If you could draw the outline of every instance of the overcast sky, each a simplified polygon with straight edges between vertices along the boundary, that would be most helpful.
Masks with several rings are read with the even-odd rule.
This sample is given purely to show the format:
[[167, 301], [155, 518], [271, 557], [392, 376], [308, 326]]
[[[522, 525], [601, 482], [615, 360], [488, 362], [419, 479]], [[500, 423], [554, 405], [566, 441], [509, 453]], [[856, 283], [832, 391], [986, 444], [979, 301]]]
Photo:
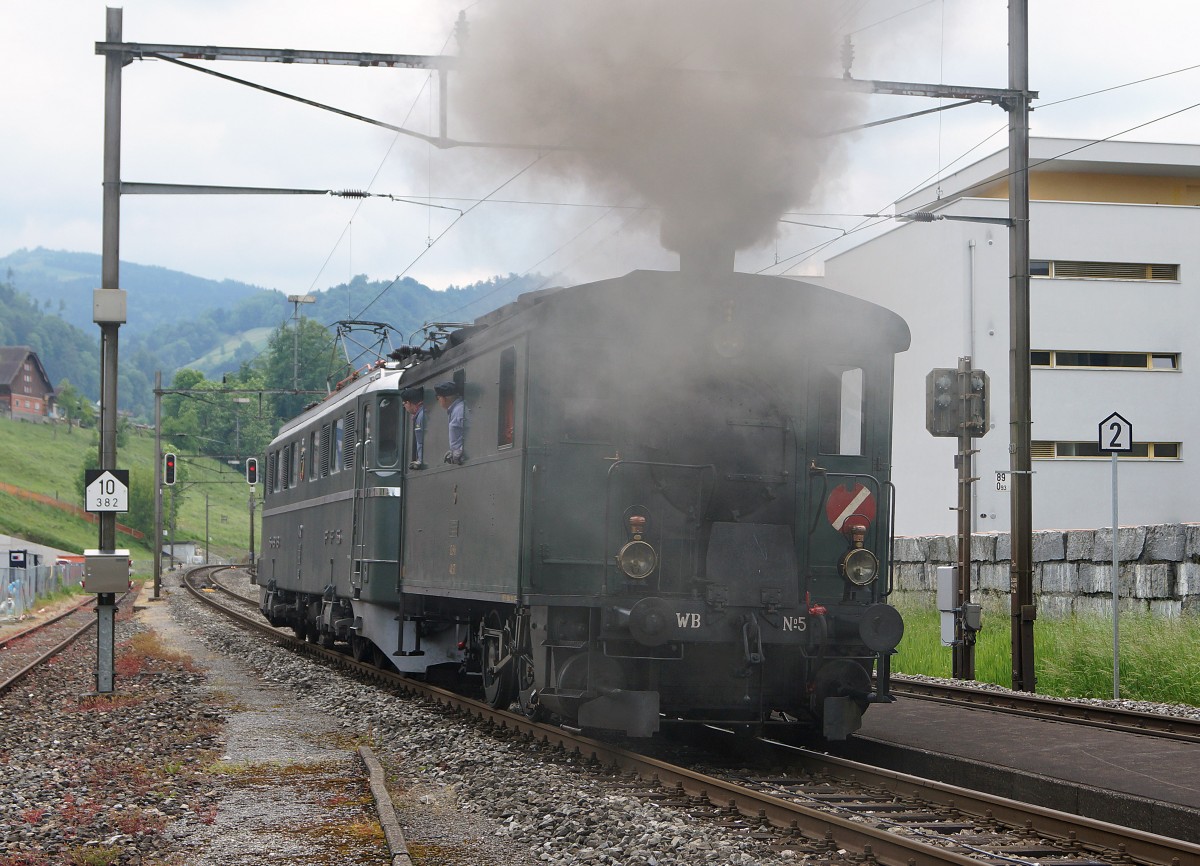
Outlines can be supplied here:
[[[509, 272], [555, 274], [559, 283], [618, 275], [638, 267], [674, 267], [678, 258], [659, 245], [659, 213], [637, 197], [570, 176], [551, 156], [437, 149], [424, 142], [158, 61], [136, 61], [124, 68], [122, 179], [130, 181], [372, 191], [418, 202], [302, 196], [126, 196], [122, 198], [121, 259], [219, 279], [232, 278], [291, 293], [327, 288], [360, 273], [379, 280], [405, 274], [438, 289]], [[25, 246], [100, 252], [104, 61], [93, 48], [105, 35], [105, 4], [96, 0], [4, 0], [0, 44], [4, 123], [0, 130], [0, 256]], [[1195, 38], [1200, 11], [1193, 0], [1039, 0], [1031, 4], [1030, 83], [1040, 93], [1031, 122], [1035, 136], [1200, 143], [1199, 93], [1200, 55]], [[771, 238], [737, 254], [739, 270], [805, 274], [861, 235], [842, 235], [916, 187], [1004, 147], [1005, 113], [983, 104], [840, 136], [807, 202], [794, 202]], [[461, 10], [475, 23], [504, 8], [500, 0], [467, 3], [442, 0], [325, 0], [125, 0], [123, 17], [125, 42], [432, 54], [457, 53], [453, 24]], [[825, 0], [839, 34], [851, 33], [855, 47], [854, 78], [1006, 87], [1007, 83], [1007, 4], [1001, 0]], [[427, 72], [228, 62], [204, 66], [424, 133], [436, 128], [436, 83]], [[853, 109], [859, 122], [933, 107], [931, 99], [871, 96]], [[560, 0], [545, 7], [562, 11], [616, 0]], [[628, 32], [644, 37], [647, 29], [631, 19]], [[450, 135], [465, 133], [456, 114]], [[639, 56], [637, 43], [617, 56]]]

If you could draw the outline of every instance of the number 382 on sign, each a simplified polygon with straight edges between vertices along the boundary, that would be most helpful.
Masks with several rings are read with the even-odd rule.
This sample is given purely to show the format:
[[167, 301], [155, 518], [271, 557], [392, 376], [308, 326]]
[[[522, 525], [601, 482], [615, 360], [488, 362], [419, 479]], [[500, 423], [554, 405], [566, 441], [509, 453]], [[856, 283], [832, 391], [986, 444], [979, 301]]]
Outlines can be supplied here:
[[85, 471], [85, 509], [89, 512], [128, 512], [128, 470], [89, 470]]

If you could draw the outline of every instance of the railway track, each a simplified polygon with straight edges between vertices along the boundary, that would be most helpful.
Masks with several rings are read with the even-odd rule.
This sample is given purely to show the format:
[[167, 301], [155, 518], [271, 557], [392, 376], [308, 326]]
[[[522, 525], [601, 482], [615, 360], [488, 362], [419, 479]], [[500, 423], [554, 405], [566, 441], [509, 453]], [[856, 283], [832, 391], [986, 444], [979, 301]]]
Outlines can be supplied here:
[[[24, 678], [27, 674], [65, 649], [84, 634], [95, 627], [95, 596], [85, 596], [76, 604], [53, 617], [0, 640], [0, 693], [6, 691]], [[129, 602], [133, 596], [132, 592], [127, 592], [118, 600], [118, 609]]]
[[[222, 610], [225, 615], [294, 649], [393, 688], [417, 695], [510, 733], [515, 732], [618, 773], [631, 792], [686, 811], [698, 819], [730, 824], [770, 840], [771, 847], [828, 858], [828, 862], [865, 862], [899, 866], [914, 864], [1056, 864], [1084, 866], [1124, 863], [1166, 865], [1200, 862], [1200, 846], [885, 770], [766, 740], [761, 747], [776, 750], [775, 766], [786, 766], [785, 772], [752, 776], [702, 772], [584, 736], [576, 731], [532, 721], [435, 686], [356, 661], [342, 653], [302, 641], [262, 620], [246, 600], [224, 601], [232, 592], [205, 591], [188, 580], [184, 584], [195, 597]], [[216, 589], [211, 569], [203, 572], [207, 589]]]
[[900, 697], [974, 707], [1031, 718], [1063, 722], [1200, 744], [1200, 721], [1187, 718], [1106, 706], [1080, 703], [1031, 694], [1003, 692], [964, 685], [930, 682], [893, 674], [891, 692]]

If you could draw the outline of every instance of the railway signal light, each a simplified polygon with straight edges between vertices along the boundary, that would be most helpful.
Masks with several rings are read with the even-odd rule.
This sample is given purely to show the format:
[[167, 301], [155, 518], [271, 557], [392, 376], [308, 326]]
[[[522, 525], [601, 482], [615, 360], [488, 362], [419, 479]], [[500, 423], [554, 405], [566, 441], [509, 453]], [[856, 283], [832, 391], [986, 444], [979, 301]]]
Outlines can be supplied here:
[[174, 485], [176, 481], [176, 454], [169, 452], [164, 454], [163, 471], [163, 483], [166, 485]]
[[979, 370], [944, 368], [935, 368], [926, 376], [926, 426], [931, 435], [943, 437], [958, 437], [964, 430], [970, 437], [980, 437], [986, 434], [990, 426], [990, 381], [986, 372]]
[[257, 484], [258, 469], [256, 458], [250, 457], [252, 458], [247, 458], [245, 467], [246, 481], [252, 486]]
[[959, 436], [961, 400], [956, 398], [958, 370], [949, 368], [935, 368], [926, 376], [926, 427], [933, 436]]

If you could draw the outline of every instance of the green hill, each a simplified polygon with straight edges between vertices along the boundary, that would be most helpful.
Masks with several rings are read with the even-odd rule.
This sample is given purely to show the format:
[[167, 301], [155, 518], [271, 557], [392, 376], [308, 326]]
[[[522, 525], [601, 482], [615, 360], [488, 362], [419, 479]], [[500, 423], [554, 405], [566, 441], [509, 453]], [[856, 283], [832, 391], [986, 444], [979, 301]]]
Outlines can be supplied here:
[[[258, 359], [272, 332], [290, 320], [296, 311], [284, 293], [231, 280], [213, 281], [160, 267], [120, 262], [120, 282], [127, 295], [127, 323], [119, 328], [119, 409], [147, 421], [153, 414], [153, 378], [158, 370], [168, 384], [180, 368], [195, 369], [214, 381]], [[99, 398], [98, 345], [100, 332], [92, 320], [92, 291], [100, 285], [101, 257], [97, 254], [40, 249], [22, 249], [0, 258], [0, 345], [29, 345], [35, 349], [55, 386], [65, 377], [92, 401]], [[313, 293], [316, 300], [302, 309], [305, 317], [332, 329], [338, 321], [354, 318], [391, 325], [399, 342], [430, 321], [468, 321], [515, 299], [522, 292], [544, 287], [540, 275], [509, 276], [436, 291], [412, 279], [372, 280], [360, 275], [346, 283]]]
[[[98, 438], [95, 430], [69, 428], [64, 424], [33, 424], [0, 418], [0, 464], [6, 468], [3, 483], [74, 505], [84, 504], [79, 484], [84, 469], [98, 465]], [[241, 474], [216, 460], [189, 457], [181, 451], [181, 483], [164, 491], [164, 512], [172, 489], [181, 502], [175, 528], [175, 542], [194, 541], [203, 544], [207, 524], [212, 554], [242, 560], [249, 552], [249, 488]], [[98, 547], [98, 526], [50, 505], [38, 504], [0, 489], [0, 532], [72, 552]], [[154, 440], [153, 431], [130, 429], [118, 449], [118, 468], [131, 470], [131, 498], [153, 496]], [[147, 525], [134, 527], [144, 531], [147, 539], [142, 542], [119, 532], [117, 546], [129, 548], [135, 561], [152, 558], [153, 513], [151, 504]], [[118, 522], [129, 523], [131, 515], [119, 514]]]

